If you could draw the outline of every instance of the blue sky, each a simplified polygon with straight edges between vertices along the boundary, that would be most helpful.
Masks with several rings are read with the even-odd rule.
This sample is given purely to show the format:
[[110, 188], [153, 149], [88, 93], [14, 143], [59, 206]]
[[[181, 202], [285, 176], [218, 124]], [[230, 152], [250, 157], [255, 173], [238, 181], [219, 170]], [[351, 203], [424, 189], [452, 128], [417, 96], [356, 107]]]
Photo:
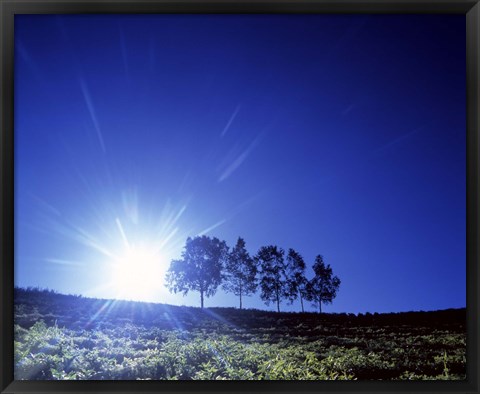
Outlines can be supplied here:
[[[199, 305], [199, 294], [172, 295], [163, 287], [163, 274], [172, 258], [179, 257], [186, 237], [201, 234], [216, 236], [231, 246], [242, 235], [251, 254], [269, 243], [299, 251], [310, 267], [316, 255], [321, 253], [342, 281], [337, 299], [323, 310], [330, 312], [383, 312], [464, 307], [466, 303], [466, 225], [465, 16], [425, 15], [62, 15], [17, 15], [15, 21], [15, 285], [38, 286], [87, 296], [138, 298], [181, 305]], [[155, 268], [139, 293], [119, 294], [126, 279], [118, 271], [118, 261], [126, 262], [129, 247], [155, 257]], [[237, 298], [220, 292], [205, 301], [205, 306], [237, 306]], [[244, 300], [245, 307], [273, 309], [264, 305], [258, 294]], [[300, 310], [298, 301], [282, 310]]]

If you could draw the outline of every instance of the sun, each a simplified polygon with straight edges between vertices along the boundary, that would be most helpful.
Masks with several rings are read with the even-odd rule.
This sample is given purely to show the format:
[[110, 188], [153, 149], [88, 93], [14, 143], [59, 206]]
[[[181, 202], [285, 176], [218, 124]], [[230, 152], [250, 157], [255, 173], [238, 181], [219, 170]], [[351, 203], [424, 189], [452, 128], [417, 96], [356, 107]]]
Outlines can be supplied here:
[[117, 298], [138, 301], [155, 301], [156, 297], [162, 289], [165, 272], [165, 265], [161, 254], [147, 248], [130, 246], [116, 260], [112, 266], [112, 280], [111, 284], [115, 291]]

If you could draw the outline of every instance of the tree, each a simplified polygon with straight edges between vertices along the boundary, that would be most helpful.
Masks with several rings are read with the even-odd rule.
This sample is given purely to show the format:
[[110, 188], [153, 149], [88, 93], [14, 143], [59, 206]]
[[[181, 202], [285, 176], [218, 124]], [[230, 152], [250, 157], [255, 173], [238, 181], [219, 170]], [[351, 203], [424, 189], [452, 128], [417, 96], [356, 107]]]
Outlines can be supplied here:
[[174, 293], [181, 292], [185, 295], [191, 290], [200, 292], [201, 309], [204, 307], [204, 296], [209, 297], [215, 294], [218, 287], [221, 284], [222, 278], [221, 272], [228, 250], [225, 242], [214, 237], [212, 238], [204, 235], [193, 238], [188, 238], [182, 254], [182, 259], [172, 261], [166, 275], [166, 285], [170, 291]]
[[237, 296], [239, 296], [240, 305], [240, 309], [242, 309], [242, 296], [247, 296], [252, 294], [256, 291], [257, 285], [256, 280], [257, 268], [255, 262], [248, 253], [245, 247], [245, 241], [239, 237], [235, 246], [228, 255], [226, 260], [223, 289], [228, 292], [232, 292]]
[[308, 283], [308, 300], [314, 302], [313, 306], [318, 306], [320, 314], [322, 311], [321, 304], [331, 304], [333, 300], [336, 296], [341, 282], [337, 276], [333, 276], [333, 271], [329, 264], [326, 266], [323, 260], [323, 256], [318, 255], [313, 266], [313, 270], [315, 275]]
[[284, 260], [284, 250], [275, 246], [265, 246], [260, 248], [254, 260], [260, 265], [260, 277], [261, 299], [265, 301], [266, 305], [270, 305], [270, 301], [276, 303], [278, 312], [280, 312], [280, 304], [282, 299], [289, 299], [291, 296], [290, 287], [286, 271], [286, 266]]
[[299, 253], [294, 250], [290, 248], [287, 255], [287, 274], [289, 278], [290, 290], [291, 298], [296, 299], [299, 295], [301, 306], [302, 312], [304, 312], [304, 305], [303, 301], [308, 295], [308, 287], [307, 285], [308, 281], [305, 276], [306, 265], [302, 257]]

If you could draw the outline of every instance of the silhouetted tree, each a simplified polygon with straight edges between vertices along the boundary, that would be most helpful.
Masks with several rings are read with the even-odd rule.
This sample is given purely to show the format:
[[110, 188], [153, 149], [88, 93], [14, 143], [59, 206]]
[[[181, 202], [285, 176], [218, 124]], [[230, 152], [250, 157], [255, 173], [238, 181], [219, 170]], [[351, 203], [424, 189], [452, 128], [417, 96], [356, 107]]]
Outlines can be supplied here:
[[289, 280], [291, 302], [298, 297], [300, 298], [302, 312], [304, 312], [304, 306], [303, 301], [308, 295], [308, 290], [307, 285], [308, 281], [305, 276], [306, 265], [301, 255], [293, 249], [290, 248], [287, 255], [286, 259], [287, 263], [287, 273]]
[[282, 299], [290, 299], [291, 297], [290, 286], [286, 270], [286, 266], [284, 260], [284, 250], [275, 246], [265, 246], [260, 248], [255, 258], [256, 261], [260, 267], [260, 278], [261, 298], [265, 303], [266, 305], [270, 305], [270, 302], [275, 302], [277, 306], [277, 311], [280, 312], [280, 304]]
[[315, 303], [312, 305], [319, 307], [319, 314], [322, 310], [321, 306], [323, 302], [325, 304], [330, 304], [336, 296], [341, 282], [337, 276], [333, 276], [333, 271], [329, 264], [325, 265], [322, 255], [318, 255], [315, 260], [313, 267], [312, 267], [315, 275], [308, 283], [308, 295], [307, 299]]
[[182, 254], [182, 259], [172, 261], [166, 275], [166, 285], [170, 291], [174, 293], [181, 292], [185, 295], [191, 290], [200, 292], [201, 307], [204, 308], [204, 296], [209, 297], [215, 294], [218, 287], [221, 284], [222, 278], [221, 272], [228, 250], [225, 242], [214, 237], [212, 238], [204, 235], [193, 238], [188, 238]]
[[257, 269], [255, 262], [250, 256], [245, 247], [245, 241], [239, 237], [235, 246], [228, 255], [226, 260], [225, 267], [223, 289], [228, 292], [231, 292], [237, 296], [239, 296], [240, 305], [240, 309], [242, 309], [242, 297], [250, 295], [256, 291], [257, 285], [256, 279]]

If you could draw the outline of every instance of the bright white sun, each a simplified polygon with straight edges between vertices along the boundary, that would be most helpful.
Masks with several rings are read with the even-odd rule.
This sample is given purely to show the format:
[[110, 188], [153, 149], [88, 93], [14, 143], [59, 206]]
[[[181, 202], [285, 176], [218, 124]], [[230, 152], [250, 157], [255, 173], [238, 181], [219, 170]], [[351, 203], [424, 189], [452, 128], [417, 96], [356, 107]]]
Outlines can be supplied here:
[[117, 298], [139, 301], [155, 301], [156, 297], [163, 287], [163, 281], [165, 273], [163, 259], [159, 254], [145, 248], [138, 248], [131, 246], [114, 262], [112, 269], [112, 284], [117, 294]]

